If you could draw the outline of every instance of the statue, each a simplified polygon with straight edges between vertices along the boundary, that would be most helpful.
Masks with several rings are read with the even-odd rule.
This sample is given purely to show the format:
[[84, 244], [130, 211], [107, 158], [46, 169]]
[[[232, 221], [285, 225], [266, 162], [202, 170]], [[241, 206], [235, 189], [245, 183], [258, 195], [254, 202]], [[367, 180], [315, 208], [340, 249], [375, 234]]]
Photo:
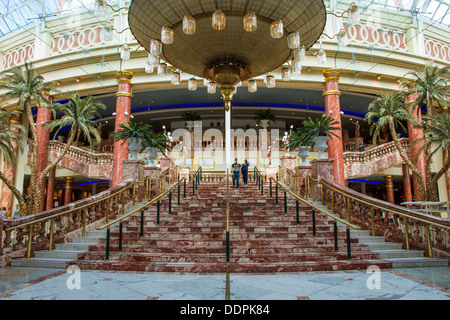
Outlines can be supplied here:
[[272, 146], [269, 146], [267, 153], [267, 154], [269, 160], [269, 164], [267, 165], [271, 165], [271, 150]]
[[186, 162], [187, 150], [185, 146], [182, 147], [183, 157], [183, 166], [187, 165], [186, 164]]
[[289, 154], [288, 153], [288, 149], [287, 146], [289, 138], [289, 136], [288, 132], [285, 132], [285, 133], [282, 139], [283, 145], [284, 143], [285, 155]]
[[355, 125], [355, 135], [356, 137], [360, 137], [360, 126], [358, 121], [352, 123]]

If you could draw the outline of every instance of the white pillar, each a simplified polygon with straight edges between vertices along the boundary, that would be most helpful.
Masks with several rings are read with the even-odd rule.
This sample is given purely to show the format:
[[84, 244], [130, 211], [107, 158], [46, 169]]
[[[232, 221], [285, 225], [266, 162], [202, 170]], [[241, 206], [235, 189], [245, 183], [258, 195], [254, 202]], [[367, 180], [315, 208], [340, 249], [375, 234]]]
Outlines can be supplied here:
[[225, 111], [225, 162], [226, 168], [230, 168], [231, 164], [232, 164], [231, 153], [231, 107], [229, 111]]

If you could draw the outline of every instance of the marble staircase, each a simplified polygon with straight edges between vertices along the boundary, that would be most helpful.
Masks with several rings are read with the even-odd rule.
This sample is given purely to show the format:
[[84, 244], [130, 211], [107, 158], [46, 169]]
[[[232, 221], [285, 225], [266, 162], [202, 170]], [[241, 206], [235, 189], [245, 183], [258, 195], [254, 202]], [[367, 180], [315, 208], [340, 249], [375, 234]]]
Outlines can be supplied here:
[[140, 238], [140, 215], [130, 217], [123, 225], [122, 253], [118, 252], [119, 235], [117, 229], [111, 233], [110, 255], [109, 261], [105, 263], [105, 237], [100, 237], [98, 244], [89, 245], [89, 251], [79, 255], [78, 260], [69, 263], [88, 269], [206, 273], [235, 272], [264, 273], [364, 269], [371, 265], [377, 265], [381, 268], [390, 268], [392, 263], [379, 257], [378, 253], [369, 250], [369, 246], [359, 243], [357, 238], [352, 238], [352, 259], [348, 262], [346, 247], [346, 233], [344, 228], [340, 228], [338, 235], [339, 251], [334, 252], [333, 221], [324, 215], [316, 214], [316, 238], [313, 237], [312, 212], [310, 207], [301, 204], [299, 209], [300, 225], [296, 223], [295, 200], [288, 199], [288, 214], [284, 213], [283, 193], [279, 192], [279, 204], [274, 197], [268, 197], [270, 188], [266, 184], [263, 197], [253, 181], [248, 186], [230, 190], [230, 264], [226, 263], [225, 239], [226, 217], [225, 212], [226, 200], [226, 186], [222, 183], [206, 183], [199, 186], [195, 196], [190, 195], [177, 206], [175, 197], [172, 201], [172, 215], [168, 214], [168, 203], [166, 199], [161, 202], [161, 213], [160, 224], [156, 225], [156, 205], [145, 211], [144, 238]]

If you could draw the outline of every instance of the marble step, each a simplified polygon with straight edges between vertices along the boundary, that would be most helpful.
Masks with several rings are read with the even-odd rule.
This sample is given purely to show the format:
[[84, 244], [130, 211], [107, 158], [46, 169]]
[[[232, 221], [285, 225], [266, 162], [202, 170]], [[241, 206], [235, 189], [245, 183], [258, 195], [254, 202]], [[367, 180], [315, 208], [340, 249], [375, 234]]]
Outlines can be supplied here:
[[33, 258], [35, 257], [28, 259], [23, 258], [19, 259], [12, 259], [11, 262], [11, 267], [42, 268], [56, 268], [65, 269], [68, 262], [74, 261], [74, 259], [51, 258]]
[[406, 258], [402, 257], [403, 258], [383, 258], [386, 260], [391, 262], [393, 268], [408, 268], [429, 267], [446, 267], [450, 265], [448, 259], [443, 259], [423, 257], [410, 257]]

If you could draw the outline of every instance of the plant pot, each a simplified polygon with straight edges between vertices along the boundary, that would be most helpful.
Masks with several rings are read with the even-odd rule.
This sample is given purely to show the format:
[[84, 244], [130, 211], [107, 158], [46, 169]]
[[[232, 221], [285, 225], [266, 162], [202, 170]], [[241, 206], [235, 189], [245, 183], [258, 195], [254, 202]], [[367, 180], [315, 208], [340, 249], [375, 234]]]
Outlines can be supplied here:
[[156, 167], [157, 165], [158, 150], [157, 148], [149, 147], [145, 149], [147, 152], [148, 165], [151, 166]]
[[194, 126], [194, 121], [192, 120], [188, 120], [190, 121], [186, 121], [186, 127], [187, 127], [189, 131], [193, 131], [192, 130]]
[[138, 153], [142, 148], [142, 139], [140, 138], [132, 138], [128, 139], [129, 144], [128, 148], [130, 152], [131, 150], [131, 160], [138, 160]]
[[265, 119], [262, 119], [260, 122], [261, 125], [263, 129], [267, 129], [267, 128], [269, 125], [269, 120]]
[[318, 150], [318, 152], [319, 150], [318, 159], [325, 159], [327, 158], [324, 153], [324, 151], [328, 148], [327, 143], [328, 137], [326, 136], [318, 136], [313, 139], [314, 141], [314, 148]]
[[309, 155], [309, 147], [307, 146], [299, 146], [298, 149], [299, 149], [298, 156], [302, 159], [301, 166], [308, 166], [308, 164], [307, 160], [306, 160]]

